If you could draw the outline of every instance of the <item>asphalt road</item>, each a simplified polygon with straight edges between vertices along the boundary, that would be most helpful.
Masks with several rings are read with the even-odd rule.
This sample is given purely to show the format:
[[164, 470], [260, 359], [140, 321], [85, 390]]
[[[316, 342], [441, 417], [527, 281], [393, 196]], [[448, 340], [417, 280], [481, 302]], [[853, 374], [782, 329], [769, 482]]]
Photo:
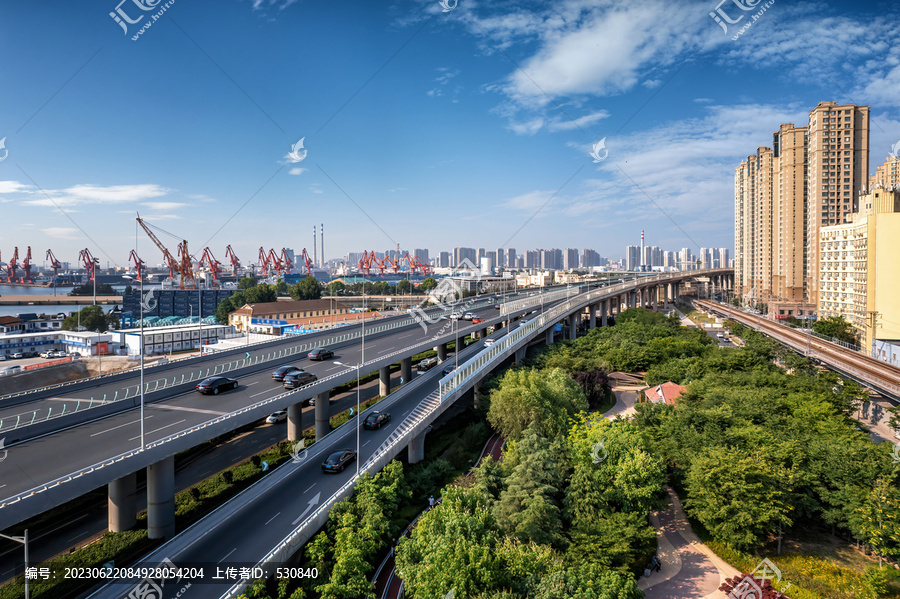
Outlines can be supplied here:
[[[252, 567], [323, 501], [334, 493], [355, 474], [356, 465], [365, 462], [403, 420], [434, 389], [442, 375], [441, 369], [435, 368], [417, 377], [412, 385], [405, 386], [380, 402], [378, 409], [392, 413], [392, 420], [379, 431], [360, 430], [360, 456], [343, 473], [327, 474], [321, 471], [321, 462], [333, 451], [344, 448], [355, 449], [357, 441], [357, 429], [351, 426], [339, 435], [333, 435], [324, 443], [310, 446], [306, 458], [299, 463], [289, 462], [257, 485], [269, 483], [268, 488], [249, 502], [241, 505], [229, 516], [226, 510], [214, 513], [206, 520], [199, 523], [195, 540], [180, 551], [174, 546], [162, 550], [175, 565], [182, 568], [203, 568], [205, 578], [191, 580], [190, 599], [207, 599], [218, 598], [239, 579], [214, 580], [215, 576], [230, 567]], [[108, 584], [92, 595], [90, 599], [119, 599], [130, 591], [133, 581]], [[477, 342], [460, 352], [459, 360], [467, 359], [483, 348], [483, 343]], [[163, 598], [168, 599], [175, 596], [182, 587], [168, 585], [163, 590]], [[283, 467], [284, 478], [277, 477]], [[506, 334], [501, 330], [496, 335]], [[144, 563], [148, 567], [156, 564]]]

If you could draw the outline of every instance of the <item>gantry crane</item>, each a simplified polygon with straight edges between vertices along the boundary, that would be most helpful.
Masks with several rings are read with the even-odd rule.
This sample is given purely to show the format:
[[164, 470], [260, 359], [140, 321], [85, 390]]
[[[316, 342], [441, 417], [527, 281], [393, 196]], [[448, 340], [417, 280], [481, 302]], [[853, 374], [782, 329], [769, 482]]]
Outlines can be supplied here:
[[268, 258], [263, 246], [259, 247], [259, 256], [258, 254], [259, 265], [262, 270], [263, 277], [268, 276]]
[[32, 258], [31, 247], [28, 245], [25, 258], [22, 264], [22, 270], [24, 271], [24, 275], [21, 280], [22, 283], [33, 283], [33, 278], [31, 272], [32, 266], [31, 262]]
[[304, 265], [308, 276], [312, 276], [312, 269], [314, 265], [313, 261], [309, 256], [307, 252], [306, 248], [303, 248], [301, 255], [304, 261]]
[[240, 270], [241, 266], [240, 262], [238, 258], [232, 249], [232, 248], [229, 244], [226, 248], [226, 258], [230, 260], [232, 268], [232, 275], [236, 277], [239, 275]]
[[138, 214], [137, 221], [154, 243], [164, 255], [170, 271], [170, 276], [174, 277], [176, 271], [180, 276], [180, 289], [197, 289], [196, 281], [194, 277], [190, 254], [188, 250], [188, 244], [187, 240], [182, 240], [178, 247], [178, 253], [181, 260], [177, 260], [171, 253], [162, 243]]
[[202, 268], [205, 263], [212, 276], [214, 287], [218, 287], [218, 278], [219, 276], [221, 263], [216, 259], [209, 248], [210, 247], [205, 247], [203, 253], [197, 267]]
[[285, 273], [289, 273], [293, 271], [294, 266], [293, 262], [288, 255], [286, 248], [282, 248], [281, 253], [281, 261], [285, 270]]
[[137, 275], [136, 280], [141, 281], [143, 274], [143, 269], [145, 268], [145, 264], [143, 260], [142, 261], [133, 249], [132, 249], [129, 255], [128, 260], [133, 262], [135, 269]]
[[13, 256], [7, 265], [7, 283], [14, 283], [16, 280], [16, 272], [18, 268], [18, 247], [15, 246]]
[[61, 267], [61, 263], [57, 260], [53, 253], [51, 249], [46, 250], [46, 259], [50, 261], [50, 267], [54, 270], [53, 283], [55, 286], [58, 276], [58, 272]]
[[99, 259], [93, 257], [89, 249], [85, 248], [79, 252], [79, 258], [82, 262], [89, 277], [89, 281], [95, 281], [96, 266], [99, 264]]

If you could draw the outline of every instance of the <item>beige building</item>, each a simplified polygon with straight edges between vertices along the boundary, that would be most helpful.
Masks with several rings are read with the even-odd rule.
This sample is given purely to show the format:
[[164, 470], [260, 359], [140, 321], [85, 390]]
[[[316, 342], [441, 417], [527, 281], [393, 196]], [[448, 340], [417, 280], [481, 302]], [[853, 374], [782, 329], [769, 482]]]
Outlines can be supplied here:
[[360, 314], [351, 314], [348, 308], [329, 300], [320, 299], [318, 300], [286, 300], [245, 305], [229, 314], [229, 323], [238, 331], [245, 332], [249, 330], [275, 332], [281, 328], [292, 326], [302, 326], [315, 329], [324, 328], [346, 322], [354, 322], [359, 319]]
[[882, 187], [888, 189], [900, 189], [900, 158], [893, 156], [889, 156], [886, 160], [884, 164], [876, 168], [875, 175], [869, 178], [869, 191], [878, 187]]
[[820, 278], [819, 257], [820, 228], [844, 223], [845, 216], [857, 210], [860, 191], [868, 187], [869, 139], [869, 107], [864, 105], [839, 105], [833, 101], [820, 103], [810, 113], [808, 132], [809, 145], [807, 182], [808, 186], [807, 235], [808, 277], [807, 286], [810, 299], [819, 297], [818, 283]]
[[851, 322], [859, 332], [863, 346], [867, 351], [873, 349], [875, 339], [900, 339], [900, 270], [897, 265], [897, 258], [900, 254], [900, 192], [877, 188], [869, 194], [859, 197], [859, 211], [850, 215], [850, 222], [819, 228], [819, 317], [840, 316]]
[[808, 125], [782, 124], [774, 134], [772, 147], [761, 147], [737, 167], [735, 173], [735, 262], [736, 292], [748, 301], [806, 301], [813, 304], [818, 300], [819, 263], [819, 228], [842, 223], [857, 207], [859, 194], [868, 184], [869, 107], [822, 102], [812, 111]]

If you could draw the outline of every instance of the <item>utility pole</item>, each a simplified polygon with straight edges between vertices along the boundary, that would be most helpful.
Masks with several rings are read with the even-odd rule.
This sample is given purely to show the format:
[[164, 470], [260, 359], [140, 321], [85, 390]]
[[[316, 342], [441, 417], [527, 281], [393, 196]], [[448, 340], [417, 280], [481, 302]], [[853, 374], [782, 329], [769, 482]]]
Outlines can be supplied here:
[[872, 341], [871, 342], [871, 355], [873, 358], [877, 358], [876, 345], [876, 339], [875, 332], [877, 327], [881, 326], [878, 322], [881, 316], [879, 312], [875, 311], [867, 311], [867, 328], [871, 328]]

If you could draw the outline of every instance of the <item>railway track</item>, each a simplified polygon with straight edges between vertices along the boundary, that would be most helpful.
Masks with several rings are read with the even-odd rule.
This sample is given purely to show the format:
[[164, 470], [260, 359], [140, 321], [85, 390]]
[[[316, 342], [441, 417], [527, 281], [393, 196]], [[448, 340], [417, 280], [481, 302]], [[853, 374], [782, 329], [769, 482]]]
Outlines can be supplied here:
[[790, 327], [748, 314], [736, 308], [704, 300], [694, 302], [704, 310], [718, 313], [766, 334], [813, 359], [818, 360], [835, 370], [881, 392], [896, 401], [900, 401], [900, 368], [838, 345], [798, 331]]

